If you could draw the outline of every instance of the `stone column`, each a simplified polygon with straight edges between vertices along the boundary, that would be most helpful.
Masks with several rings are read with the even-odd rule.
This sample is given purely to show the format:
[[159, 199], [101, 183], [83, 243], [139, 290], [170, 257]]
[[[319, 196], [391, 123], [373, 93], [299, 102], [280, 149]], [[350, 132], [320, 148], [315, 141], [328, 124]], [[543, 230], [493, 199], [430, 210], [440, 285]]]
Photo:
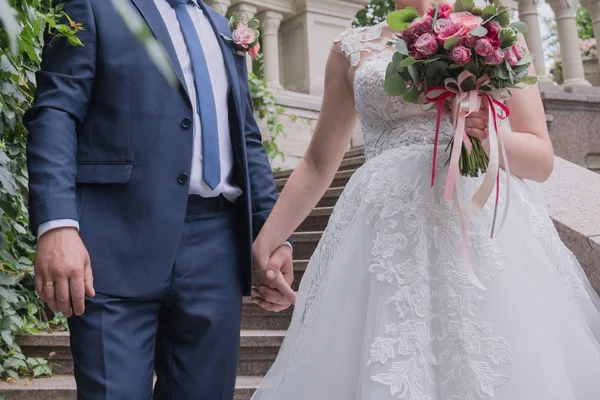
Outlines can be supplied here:
[[575, 14], [577, 3], [575, 0], [549, 0], [548, 2], [554, 11], [557, 24], [560, 49], [564, 80], [563, 86], [566, 91], [585, 91], [592, 85], [585, 78], [579, 43]]
[[535, 55], [534, 62], [534, 66], [541, 83], [542, 82], [550, 83], [550, 79], [548, 78], [544, 59], [544, 53], [543, 44], [539, 21], [538, 6], [538, 0], [519, 0], [518, 3], [519, 19], [528, 25], [528, 29], [524, 36], [530, 51]]
[[265, 11], [259, 15], [262, 31], [262, 47], [264, 63], [264, 78], [270, 88], [277, 89], [282, 89], [280, 78], [280, 62], [279, 39], [279, 28], [283, 19], [283, 14], [273, 11]]
[[[593, 27], [594, 36], [597, 42], [597, 47], [600, 48], [600, 0], [582, 0], [582, 5], [587, 9], [590, 14]], [[600, 53], [598, 57], [599, 65], [600, 63]]]
[[212, 8], [218, 12], [223, 15], [227, 15], [226, 14], [229, 9], [231, 5], [231, 0], [206, 0], [205, 2]]
[[[231, 8], [232, 11], [236, 12], [242, 21], [248, 22], [255, 17], [257, 12], [257, 8], [253, 5], [246, 3], [242, 2], [234, 5]], [[247, 62], [248, 72], [252, 72], [253, 68], [253, 62], [251, 57], [247, 55]]]

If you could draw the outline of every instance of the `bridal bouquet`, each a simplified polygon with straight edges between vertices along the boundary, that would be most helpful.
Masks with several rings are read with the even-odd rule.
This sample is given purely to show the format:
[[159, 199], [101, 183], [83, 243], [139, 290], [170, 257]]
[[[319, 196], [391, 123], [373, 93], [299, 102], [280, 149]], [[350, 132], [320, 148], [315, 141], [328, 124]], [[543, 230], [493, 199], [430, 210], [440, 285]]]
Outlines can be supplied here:
[[[487, 0], [484, 8], [476, 7], [473, 0], [456, 0], [456, 4], [440, 4], [428, 10], [426, 14], [421, 16], [411, 7], [390, 13], [387, 17], [388, 25], [397, 32], [393, 41], [396, 51], [386, 73], [385, 89], [388, 94], [394, 96], [403, 96], [404, 100], [411, 103], [422, 103], [423, 99], [438, 109], [433, 162], [432, 187], [435, 181], [437, 150], [441, 119], [444, 105], [448, 104], [452, 110], [454, 130], [445, 195], [446, 199], [452, 201], [458, 174], [474, 177], [485, 174], [483, 181], [473, 198], [473, 211], [481, 211], [496, 186], [496, 204], [492, 229], [493, 237], [497, 213], [499, 186], [499, 160], [502, 155], [506, 172], [510, 175], [502, 138], [498, 133], [498, 120], [508, 117], [509, 112], [502, 101], [510, 97], [512, 88], [520, 88], [537, 83], [537, 77], [528, 75], [528, 70], [534, 56], [525, 52], [518, 42], [518, 34], [528, 28], [520, 21], [511, 22], [507, 8], [502, 7], [499, 0]], [[480, 110], [482, 103], [487, 106], [489, 117], [489, 158], [479, 140], [468, 136], [465, 130], [465, 117]], [[459, 207], [462, 221], [462, 207]]]

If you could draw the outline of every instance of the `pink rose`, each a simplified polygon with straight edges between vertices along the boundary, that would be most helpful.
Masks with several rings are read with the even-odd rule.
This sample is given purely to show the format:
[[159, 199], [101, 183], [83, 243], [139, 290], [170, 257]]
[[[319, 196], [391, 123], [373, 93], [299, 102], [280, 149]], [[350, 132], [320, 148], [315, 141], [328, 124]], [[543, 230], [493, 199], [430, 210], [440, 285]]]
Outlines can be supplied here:
[[503, 50], [504, 56], [508, 63], [511, 67], [516, 65], [518, 61], [518, 59], [512, 48], [508, 48]]
[[470, 48], [474, 48], [476, 45], [478, 38], [471, 35], [468, 35], [462, 39], [462, 45]]
[[468, 12], [459, 12], [450, 14], [450, 20], [455, 23], [464, 26], [467, 32], [479, 25], [484, 21], [480, 16], [476, 16]]
[[486, 38], [479, 38], [475, 46], [475, 50], [477, 54], [483, 57], [485, 57], [489, 55], [494, 51], [494, 47], [491, 42], [490, 39]]
[[455, 63], [460, 64], [464, 64], [468, 63], [471, 59], [471, 50], [463, 46], [454, 46], [450, 52], [450, 56]]
[[436, 21], [436, 23], [434, 27], [434, 33], [439, 34], [449, 27], [452, 23], [449, 19], [445, 18], [441, 18]]
[[466, 36], [467, 32], [463, 26], [455, 23], [451, 23], [453, 24], [448, 25], [444, 30], [438, 33], [438, 41], [443, 44], [450, 38], [453, 37], [461, 38]]
[[254, 60], [259, 53], [260, 49], [260, 43], [257, 42], [256, 45], [248, 49], [248, 52], [251, 58]]
[[[444, 3], [439, 5], [438, 10], [438, 18], [442, 18], [446, 19], [449, 18], [451, 13], [452, 13], [453, 7], [451, 4]], [[433, 17], [435, 13], [435, 8], [431, 8], [430, 10], [429, 8], [427, 15], [433, 18]]]
[[256, 41], [257, 37], [256, 33], [254, 30], [243, 24], [239, 24], [237, 28], [233, 31], [232, 35], [234, 42], [244, 48], [248, 48], [248, 46]]
[[512, 46], [512, 50], [519, 61], [523, 56], [523, 50], [519, 44], [516, 44]]
[[497, 65], [501, 63], [504, 59], [504, 52], [500, 49], [495, 49], [494, 51], [485, 58], [485, 63], [489, 65]]
[[435, 54], [438, 50], [439, 46], [433, 34], [429, 33], [425, 33], [419, 37], [415, 44], [416, 54], [417, 58], [423, 58]]
[[488, 31], [486, 35], [486, 37], [495, 39], [499, 37], [500, 32], [502, 28], [500, 24], [496, 21], [491, 21], [484, 26], [487, 30]]

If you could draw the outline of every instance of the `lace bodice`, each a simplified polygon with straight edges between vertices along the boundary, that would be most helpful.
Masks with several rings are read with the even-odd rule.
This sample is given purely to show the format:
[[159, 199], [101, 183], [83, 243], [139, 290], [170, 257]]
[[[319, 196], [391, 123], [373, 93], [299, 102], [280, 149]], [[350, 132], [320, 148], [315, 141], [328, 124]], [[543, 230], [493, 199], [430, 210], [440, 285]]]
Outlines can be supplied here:
[[[386, 24], [382, 23], [375, 26], [351, 29], [341, 34], [335, 41], [340, 44], [341, 50], [355, 69], [354, 74], [354, 85], [355, 101], [364, 137], [366, 158], [371, 159], [387, 150], [402, 146], [433, 144], [435, 131], [436, 115], [435, 111], [425, 112], [421, 105], [405, 103], [401, 97], [391, 97], [384, 91], [384, 82], [387, 67], [394, 53], [394, 47], [389, 45], [390, 39], [387, 34]], [[448, 143], [452, 132], [450, 119], [444, 118], [441, 128], [440, 144]]]

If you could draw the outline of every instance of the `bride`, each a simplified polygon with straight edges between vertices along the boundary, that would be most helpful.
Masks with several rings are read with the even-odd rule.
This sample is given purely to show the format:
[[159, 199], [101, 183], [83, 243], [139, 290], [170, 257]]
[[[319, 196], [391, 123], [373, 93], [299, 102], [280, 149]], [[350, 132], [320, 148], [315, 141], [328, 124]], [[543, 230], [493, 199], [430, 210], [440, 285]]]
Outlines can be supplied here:
[[[597, 298], [576, 259], [560, 240], [543, 206], [532, 194], [524, 180], [545, 181], [553, 168], [553, 153], [538, 87], [519, 90], [505, 103], [510, 110], [510, 121], [502, 126], [511, 170], [511, 191], [509, 212], [504, 228], [494, 240], [489, 237], [493, 211], [491, 201], [479, 215], [468, 217], [469, 259], [486, 290], [478, 288], [469, 281], [461, 255], [461, 236], [456, 203], [443, 199], [446, 154], [441, 150], [437, 184], [430, 187], [435, 115], [385, 93], [383, 86], [386, 68], [394, 49], [387, 45], [393, 34], [384, 22], [374, 27], [353, 29], [342, 34], [334, 44], [327, 63], [325, 94], [321, 114], [310, 147], [292, 175], [254, 247], [257, 264], [265, 269], [274, 250], [301, 224], [331, 183], [349, 143], [357, 117], [362, 125], [367, 163], [353, 175], [339, 201], [300, 286], [292, 322], [278, 358], [253, 400], [373, 400], [394, 399], [427, 400], [600, 400], [600, 316]], [[467, 119], [468, 135], [486, 140], [487, 112], [480, 111]], [[254, 292], [254, 300], [268, 309], [277, 310], [288, 306], [266, 287]], [[472, 196], [482, 179], [461, 178], [464, 203]], [[424, 14], [429, 0], [397, 0], [397, 9], [411, 6]], [[443, 122], [440, 149], [444, 149], [453, 131], [449, 119]]]

